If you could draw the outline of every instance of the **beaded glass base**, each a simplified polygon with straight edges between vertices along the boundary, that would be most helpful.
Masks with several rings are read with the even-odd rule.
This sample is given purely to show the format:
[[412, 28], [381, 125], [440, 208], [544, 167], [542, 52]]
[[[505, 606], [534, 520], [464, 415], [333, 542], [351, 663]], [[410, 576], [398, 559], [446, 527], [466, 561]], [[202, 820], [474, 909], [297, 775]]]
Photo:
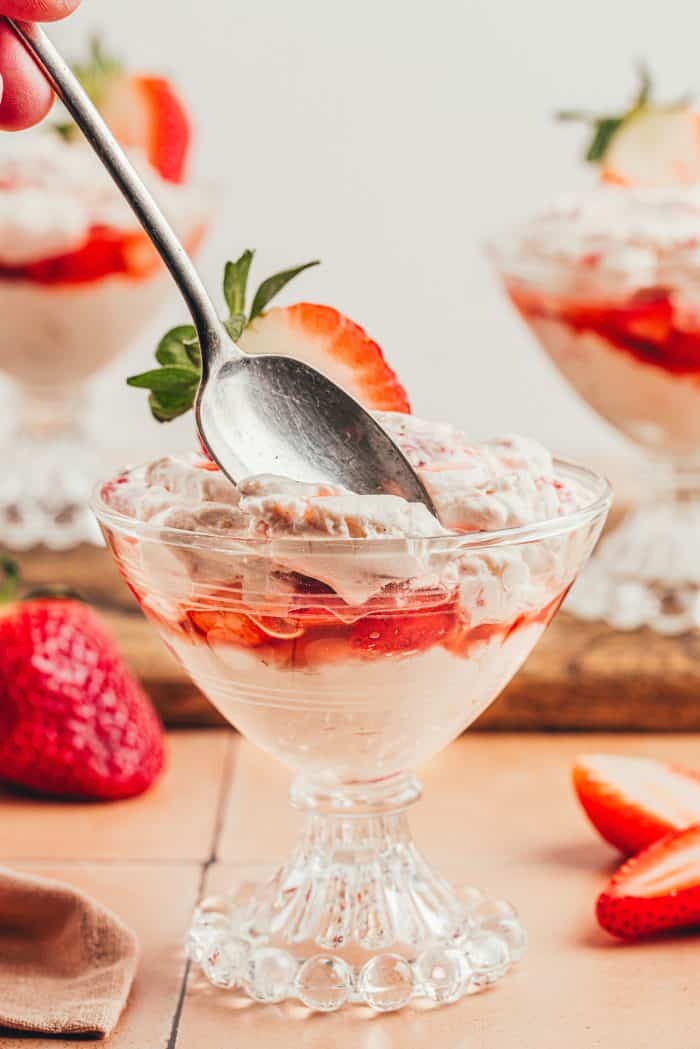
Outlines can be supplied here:
[[426, 998], [437, 1004], [446, 1004], [498, 981], [525, 952], [526, 936], [513, 907], [506, 901], [489, 898], [475, 888], [458, 891], [425, 860], [412, 840], [404, 811], [375, 814], [308, 813], [301, 841], [287, 863], [262, 883], [242, 883], [225, 895], [206, 899], [196, 910], [185, 942], [188, 955], [212, 985], [241, 993], [262, 1003], [296, 999], [316, 1011], [333, 1011], [353, 1002], [378, 1011], [397, 1010], [414, 998]]
[[0, 480], [0, 545], [13, 550], [25, 550], [41, 544], [55, 550], [69, 549], [85, 542], [102, 543], [99, 528], [89, 507], [89, 498], [101, 465], [94, 441], [80, 427], [84, 407], [80, 398], [44, 399], [35, 398], [22, 401], [19, 425], [9, 435], [2, 453], [4, 466]]
[[588, 566], [571, 591], [565, 607], [580, 618], [588, 620], [602, 619], [618, 630], [628, 630], [647, 625], [660, 634], [677, 635], [700, 627], [700, 492], [678, 490], [671, 493], [659, 493], [658, 499], [635, 508], [611, 534], [603, 539]]

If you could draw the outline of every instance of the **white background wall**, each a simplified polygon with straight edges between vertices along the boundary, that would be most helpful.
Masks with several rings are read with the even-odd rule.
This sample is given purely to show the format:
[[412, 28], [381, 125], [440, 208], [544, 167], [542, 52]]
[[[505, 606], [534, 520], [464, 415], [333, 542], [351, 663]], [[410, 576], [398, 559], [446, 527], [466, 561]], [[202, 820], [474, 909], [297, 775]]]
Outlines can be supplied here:
[[[556, 191], [584, 184], [591, 176], [580, 162], [583, 132], [551, 120], [557, 106], [576, 105], [615, 109], [634, 90], [633, 59], [646, 55], [667, 98], [699, 85], [700, 8], [695, 0], [667, 0], [662, 4], [632, 0], [431, 0], [292, 0], [85, 0], [79, 14], [54, 34], [70, 54], [95, 27], [136, 66], [173, 74], [190, 100], [198, 124], [197, 170], [225, 181], [228, 198], [202, 261], [208, 279], [218, 284], [221, 263], [249, 246], [258, 249], [259, 275], [318, 255], [324, 265], [301, 278], [288, 297], [332, 303], [362, 324], [381, 344], [411, 392], [417, 413], [451, 419], [477, 437], [508, 429], [530, 432], [562, 452], [584, 456], [620, 451], [621, 442], [565, 388], [505, 303], [480, 249], [484, 236], [544, 203]], [[152, 331], [95, 383], [99, 417], [110, 420], [115, 444], [132, 458], [189, 442], [189, 423], [167, 428], [149, 422], [141, 395], [122, 387], [123, 376], [148, 362], [156, 332], [184, 315], [175, 302]]]

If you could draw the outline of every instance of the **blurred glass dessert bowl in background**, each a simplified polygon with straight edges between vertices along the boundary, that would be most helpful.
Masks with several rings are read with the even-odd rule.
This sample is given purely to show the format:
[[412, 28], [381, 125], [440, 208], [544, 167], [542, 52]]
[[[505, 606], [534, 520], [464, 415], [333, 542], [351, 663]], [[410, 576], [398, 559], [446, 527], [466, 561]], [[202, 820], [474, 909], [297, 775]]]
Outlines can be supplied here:
[[538, 443], [514, 436], [472, 445], [452, 426], [418, 420], [380, 350], [359, 327], [328, 307], [307, 304], [271, 309], [249, 323], [242, 340], [312, 358], [375, 408], [379, 419], [412, 462], [437, 507], [439, 521], [424, 507], [391, 495], [360, 496], [334, 486], [307, 484], [265, 474], [233, 485], [202, 455], [165, 459], [125, 472], [99, 486], [93, 506], [115, 560], [134, 597], [193, 680], [236, 727], [294, 772], [290, 801], [307, 814], [302, 840], [287, 862], [263, 884], [241, 886], [198, 907], [187, 940], [188, 953], [212, 983], [269, 1003], [295, 997], [310, 1008], [328, 1012], [355, 1001], [380, 1011], [400, 1008], [416, 995], [445, 1003], [497, 981], [524, 954], [525, 933], [512, 906], [474, 889], [458, 890], [432, 868], [413, 843], [404, 810], [421, 794], [414, 768], [443, 748], [493, 701], [543, 633], [597, 539], [610, 502], [607, 483], [582, 468], [555, 462]]
[[586, 618], [603, 618], [616, 627], [631, 628], [647, 624], [664, 633], [677, 633], [700, 625], [700, 560], [695, 539], [700, 525], [700, 115], [685, 102], [659, 107], [650, 102], [648, 78], [643, 78], [640, 95], [621, 118], [586, 117], [596, 128], [588, 159], [601, 164], [602, 179], [595, 189], [561, 198], [554, 206], [491, 245], [490, 252], [510, 299], [556, 367], [588, 404], [654, 460], [645, 479], [646, 495], [611, 535], [605, 538], [566, 606]]
[[[26, 548], [41, 542], [60, 549], [97, 536], [87, 502], [100, 465], [95, 439], [84, 431], [84, 383], [133, 340], [165, 301], [172, 286], [154, 249], [90, 148], [70, 123], [53, 123], [36, 131], [0, 138], [0, 304], [4, 320], [0, 346], [0, 371], [14, 384], [16, 421], [8, 437], [0, 477], [0, 542], [12, 548]], [[90, 62], [76, 70], [190, 251], [197, 249], [208, 222], [209, 208], [204, 191], [186, 176], [191, 131], [186, 110], [169, 83], [161, 77], [128, 75], [94, 43]]]

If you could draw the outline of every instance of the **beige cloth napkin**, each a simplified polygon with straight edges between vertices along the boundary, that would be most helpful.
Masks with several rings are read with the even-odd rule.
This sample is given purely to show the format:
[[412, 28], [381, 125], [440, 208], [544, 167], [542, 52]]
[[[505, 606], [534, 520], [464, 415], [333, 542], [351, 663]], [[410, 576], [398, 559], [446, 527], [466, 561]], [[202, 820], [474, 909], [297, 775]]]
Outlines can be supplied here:
[[46, 1034], [106, 1036], [114, 1029], [128, 996], [138, 959], [138, 945], [134, 934], [113, 914], [94, 900], [65, 884], [0, 868], [0, 1027]]

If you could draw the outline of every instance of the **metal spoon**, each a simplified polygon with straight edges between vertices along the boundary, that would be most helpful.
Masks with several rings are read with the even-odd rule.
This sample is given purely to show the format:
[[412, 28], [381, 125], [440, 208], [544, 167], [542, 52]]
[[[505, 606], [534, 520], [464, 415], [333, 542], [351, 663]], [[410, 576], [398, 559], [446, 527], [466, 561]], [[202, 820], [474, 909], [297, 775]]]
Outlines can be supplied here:
[[394, 493], [414, 502], [422, 502], [434, 513], [431, 499], [405, 456], [375, 419], [357, 401], [316, 370], [293, 358], [276, 355], [246, 355], [236, 346], [227, 333], [188, 255], [75, 76], [40, 27], [5, 19], [48, 76], [56, 92], [114, 180], [168, 268], [186, 302], [198, 334], [202, 355], [202, 375], [195, 406], [196, 421], [201, 439], [214, 460], [233, 482], [255, 473], [274, 473], [302, 481], [338, 483], [357, 493]]

